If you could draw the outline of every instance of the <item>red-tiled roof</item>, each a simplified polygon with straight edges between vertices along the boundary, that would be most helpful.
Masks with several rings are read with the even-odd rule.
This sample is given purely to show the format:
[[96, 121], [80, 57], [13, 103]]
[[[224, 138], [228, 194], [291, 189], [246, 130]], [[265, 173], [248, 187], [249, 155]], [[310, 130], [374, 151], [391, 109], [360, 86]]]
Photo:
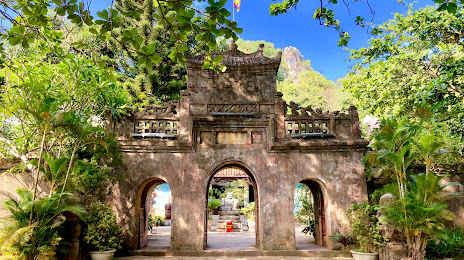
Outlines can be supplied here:
[[235, 178], [248, 178], [249, 176], [243, 170], [236, 168], [226, 168], [217, 172], [214, 176], [216, 178], [222, 178], [226, 177]]

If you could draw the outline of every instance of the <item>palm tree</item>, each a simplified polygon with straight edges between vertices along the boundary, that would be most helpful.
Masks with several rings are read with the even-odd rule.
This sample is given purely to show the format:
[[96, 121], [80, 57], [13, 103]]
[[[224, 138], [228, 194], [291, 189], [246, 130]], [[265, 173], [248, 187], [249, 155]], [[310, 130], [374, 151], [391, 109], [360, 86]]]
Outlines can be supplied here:
[[400, 198], [396, 184], [386, 185], [385, 190], [394, 195], [397, 199], [384, 204], [380, 207], [382, 214], [381, 221], [394, 226], [399, 231], [403, 234], [406, 239], [407, 244], [410, 255], [414, 260], [424, 259], [426, 246], [428, 242], [438, 234], [440, 230], [444, 229], [444, 221], [454, 219], [454, 214], [447, 209], [448, 205], [446, 201], [453, 196], [459, 196], [456, 194], [449, 194], [444, 191], [445, 187], [451, 185], [461, 185], [458, 183], [449, 183], [444, 186], [440, 185], [440, 180], [444, 178], [433, 173], [425, 174], [411, 175], [409, 178], [408, 189], [405, 193], [404, 198]]
[[[48, 258], [54, 255], [56, 248], [61, 242], [61, 238], [58, 234], [58, 231], [65, 218], [62, 214], [67, 211], [75, 214], [84, 219], [85, 209], [73, 201], [70, 193], [57, 193], [50, 195], [52, 196], [33, 199], [33, 192], [27, 189], [18, 189], [16, 192], [17, 198], [12, 197], [5, 203], [6, 209], [10, 212], [10, 216], [3, 221], [3, 225], [0, 231], [1, 251], [3, 255], [11, 255], [15, 256], [19, 259], [26, 259], [31, 260]], [[30, 216], [33, 216], [31, 221]]]
[[418, 127], [414, 125], [410, 126], [406, 124], [406, 118], [398, 119], [392, 117], [387, 119], [382, 123], [383, 127], [375, 134], [372, 143], [373, 151], [366, 156], [368, 162], [376, 167], [376, 172], [374, 173], [374, 177], [379, 177], [382, 175], [396, 179], [398, 186], [400, 198], [403, 198], [406, 190], [407, 174], [413, 161], [417, 159], [418, 155], [414, 148], [413, 144], [414, 136], [416, 135]]

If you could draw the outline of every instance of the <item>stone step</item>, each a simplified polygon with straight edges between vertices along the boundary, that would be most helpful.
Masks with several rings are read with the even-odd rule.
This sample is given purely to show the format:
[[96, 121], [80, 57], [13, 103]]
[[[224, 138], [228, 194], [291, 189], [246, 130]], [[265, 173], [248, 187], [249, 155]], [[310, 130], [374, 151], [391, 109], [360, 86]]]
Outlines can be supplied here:
[[288, 250], [272, 251], [250, 250], [242, 250], [238, 251], [232, 250], [204, 250], [200, 251], [192, 250], [178, 250], [156, 249], [148, 249], [144, 249], [131, 251], [130, 254], [133, 256], [138, 256], [175, 257], [216, 257], [304, 257], [307, 259], [315, 258], [316, 259], [351, 259], [351, 253], [333, 250]]
[[240, 221], [240, 216], [220, 216], [218, 221], [225, 220], [225, 221], [230, 220], [236, 220]]
[[231, 221], [233, 223], [241, 223], [241, 220], [239, 219], [221, 219], [216, 222], [218, 223], [226, 223]]
[[224, 216], [231, 215], [239, 216], [240, 215], [240, 211], [238, 210], [230, 210], [232, 211], [224, 210], [225, 211], [220, 210], [219, 213], [220, 216]]

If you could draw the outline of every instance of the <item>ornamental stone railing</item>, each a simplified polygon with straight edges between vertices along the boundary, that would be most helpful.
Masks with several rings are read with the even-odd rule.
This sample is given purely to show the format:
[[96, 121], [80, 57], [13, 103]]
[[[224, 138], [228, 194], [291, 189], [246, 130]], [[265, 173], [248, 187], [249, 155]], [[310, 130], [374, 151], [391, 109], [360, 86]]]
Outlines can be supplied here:
[[283, 107], [284, 112], [291, 112], [285, 114], [285, 136], [294, 138], [315, 137], [327, 137], [345, 139], [354, 139], [361, 138], [361, 132], [359, 128], [359, 120], [356, 107], [352, 106], [349, 109], [348, 114], [338, 111], [328, 112], [330, 111], [323, 111], [320, 109], [313, 109], [312, 106], [302, 107], [291, 101], [288, 106], [284, 100]]

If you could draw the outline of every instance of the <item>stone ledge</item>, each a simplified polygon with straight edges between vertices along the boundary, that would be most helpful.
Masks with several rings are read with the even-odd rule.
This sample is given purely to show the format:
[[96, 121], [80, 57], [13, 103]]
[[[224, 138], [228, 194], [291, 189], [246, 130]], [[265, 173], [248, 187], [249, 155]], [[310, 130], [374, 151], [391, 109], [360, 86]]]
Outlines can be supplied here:
[[272, 251], [254, 249], [228, 250], [181, 250], [159, 249], [141, 249], [129, 252], [131, 256], [168, 256], [172, 257], [177, 256], [200, 257], [238, 257], [279, 256], [284, 257], [288, 256], [299, 257], [311, 257], [313, 259], [352, 259], [350, 254], [352, 253], [326, 249], [328, 250], [270, 250]]

